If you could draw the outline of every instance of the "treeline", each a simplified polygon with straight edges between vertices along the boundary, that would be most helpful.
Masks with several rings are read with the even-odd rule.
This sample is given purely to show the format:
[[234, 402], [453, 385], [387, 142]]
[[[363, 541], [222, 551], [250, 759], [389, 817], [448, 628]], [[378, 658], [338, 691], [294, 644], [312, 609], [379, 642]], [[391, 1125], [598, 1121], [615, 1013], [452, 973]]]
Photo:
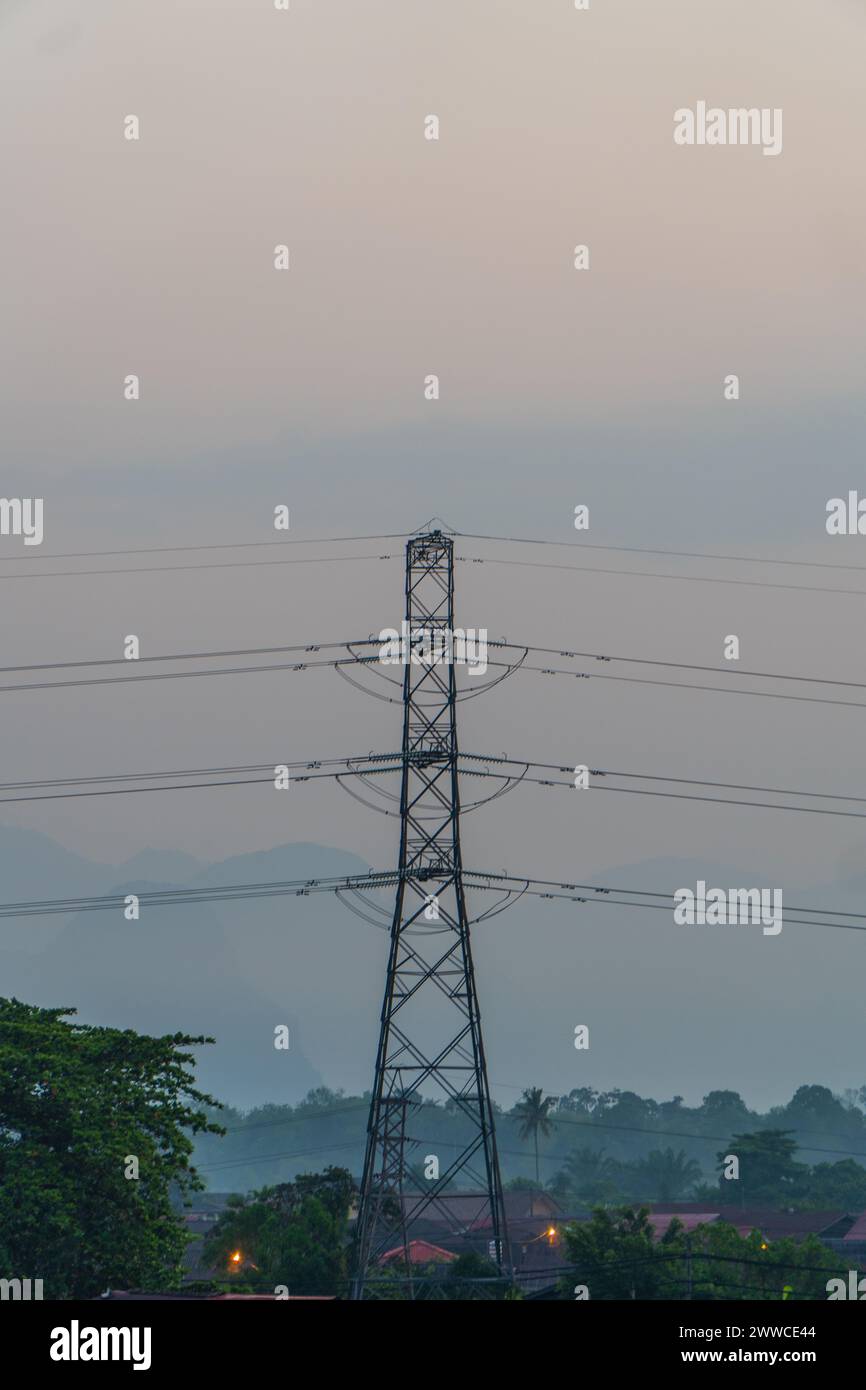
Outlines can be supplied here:
[[[799, 1086], [788, 1103], [763, 1112], [751, 1110], [736, 1091], [711, 1091], [699, 1106], [687, 1107], [680, 1096], [663, 1102], [618, 1089], [604, 1092], [585, 1086], [558, 1098], [530, 1088], [509, 1111], [497, 1107], [497, 1138], [503, 1179], [507, 1185], [546, 1188], [574, 1211], [621, 1202], [708, 1199], [730, 1202], [730, 1185], [721, 1176], [721, 1161], [731, 1152], [741, 1159], [743, 1169], [736, 1190], [739, 1204], [866, 1209], [866, 1087], [836, 1095], [822, 1085]], [[247, 1113], [224, 1109], [214, 1116], [228, 1130], [224, 1137], [200, 1135], [193, 1160], [212, 1191], [249, 1191], [333, 1164], [360, 1175], [370, 1095], [350, 1096], [321, 1087], [296, 1106], [265, 1105]], [[437, 1153], [442, 1164], [461, 1150], [471, 1130], [455, 1105], [420, 1101], [410, 1112], [407, 1131], [414, 1143], [407, 1160], [421, 1178], [426, 1154]]]

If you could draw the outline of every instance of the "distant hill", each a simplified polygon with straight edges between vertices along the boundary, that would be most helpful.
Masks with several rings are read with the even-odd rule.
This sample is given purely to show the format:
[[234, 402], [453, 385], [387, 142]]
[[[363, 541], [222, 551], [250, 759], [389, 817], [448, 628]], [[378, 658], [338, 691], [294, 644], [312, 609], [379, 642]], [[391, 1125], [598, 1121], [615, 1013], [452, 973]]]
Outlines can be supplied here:
[[[273, 1099], [294, 1104], [323, 1079], [305, 1051], [303, 1018], [310, 998], [309, 970], [325, 976], [334, 963], [331, 923], [344, 912], [331, 898], [304, 898], [301, 910], [288, 898], [144, 909], [138, 922], [126, 921], [121, 911], [101, 911], [44, 918], [0, 920], [1, 991], [43, 1005], [76, 1006], [81, 1021], [131, 1028], [149, 1033], [182, 1031], [216, 1037], [216, 1046], [201, 1048], [198, 1082], [220, 1099], [246, 1106]], [[33, 832], [0, 827], [0, 871], [3, 875], [3, 902], [110, 893], [140, 893], [156, 889], [365, 872], [367, 866], [356, 857], [315, 845], [287, 846], [206, 866], [188, 856], [149, 849], [119, 868], [91, 863]], [[274, 1028], [282, 1023], [290, 1027], [289, 1051], [274, 1048]], [[298, 942], [291, 923], [302, 917], [303, 943]], [[267, 990], [249, 976], [251, 963], [267, 983]]]
[[[672, 1087], [696, 1103], [710, 1090], [735, 1086], [754, 1108], [767, 1109], [805, 1080], [821, 1078], [838, 1091], [863, 1085], [861, 1036], [864, 933], [788, 923], [778, 937], [766, 937], [755, 927], [692, 928], [674, 925], [671, 912], [624, 908], [602, 898], [580, 903], [524, 898], [516, 907], [474, 928], [473, 948], [490, 1078], [496, 1100], [509, 1107], [528, 1084], [563, 1095], [592, 1075], [593, 1085], [662, 1095]], [[222, 1099], [244, 1110], [265, 1103], [295, 1103], [320, 1083], [358, 1096], [371, 1085], [388, 943], [387, 932], [355, 917], [329, 893], [145, 910], [139, 923], [127, 923], [120, 912], [0, 920], [0, 991], [42, 1004], [78, 1006], [82, 1019], [154, 1032], [191, 1031], [215, 1036], [218, 1045], [202, 1050], [201, 1083]], [[183, 887], [362, 873], [370, 867], [354, 854], [316, 844], [290, 844], [209, 864], [171, 851], [146, 850], [118, 868], [89, 861], [32, 831], [0, 826], [2, 902], [168, 886]], [[756, 886], [755, 873], [720, 863], [660, 857], [599, 872], [590, 865], [569, 865], [569, 878], [605, 886], [668, 892], [703, 879], [715, 887]], [[863, 878], [852, 872], [845, 882], [783, 889], [786, 903], [821, 904], [823, 920], [831, 910], [860, 910]], [[273, 1049], [274, 1027], [288, 1024], [292, 1043], [288, 1054]], [[574, 1028], [581, 1023], [590, 1027], [590, 1051], [574, 1049]], [[490, 906], [490, 894], [470, 893], [470, 911]]]

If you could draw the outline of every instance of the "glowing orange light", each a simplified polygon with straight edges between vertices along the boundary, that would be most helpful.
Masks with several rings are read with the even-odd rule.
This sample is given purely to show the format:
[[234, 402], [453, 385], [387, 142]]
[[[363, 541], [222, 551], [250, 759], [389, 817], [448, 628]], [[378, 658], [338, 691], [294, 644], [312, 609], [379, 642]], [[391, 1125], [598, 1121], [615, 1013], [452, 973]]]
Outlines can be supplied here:
[[556, 1235], [556, 1228], [552, 1226], [548, 1228], [546, 1233], [549, 1239], [553, 1239]]
[[236, 1264], [241, 1262], [242, 1258], [242, 1253], [239, 1251], [235, 1251], [230, 1257], [231, 1262]]

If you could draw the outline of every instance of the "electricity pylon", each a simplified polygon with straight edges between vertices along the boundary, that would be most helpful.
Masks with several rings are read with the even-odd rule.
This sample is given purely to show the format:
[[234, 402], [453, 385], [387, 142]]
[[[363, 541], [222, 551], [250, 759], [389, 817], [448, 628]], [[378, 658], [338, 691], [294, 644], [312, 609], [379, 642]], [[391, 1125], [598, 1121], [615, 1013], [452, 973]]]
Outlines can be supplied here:
[[[411, 1297], [410, 1238], [414, 1226], [435, 1213], [451, 1235], [465, 1237], [468, 1249], [482, 1237], [499, 1268], [510, 1275], [510, 1255], [473, 967], [461, 861], [456, 712], [458, 694], [452, 644], [454, 629], [454, 563], [452, 539], [436, 529], [408, 540], [406, 554], [405, 611], [408, 640], [403, 651], [403, 722], [399, 870], [357, 1225], [353, 1298], [374, 1296], [380, 1257], [391, 1249], [400, 1250]], [[422, 1172], [413, 1171], [407, 1160], [408, 1149], [418, 1147], [406, 1130], [423, 1096], [444, 1100], [454, 1116], [460, 1147], [455, 1157], [427, 1154]], [[450, 1206], [448, 1198], [459, 1192], [460, 1202]]]

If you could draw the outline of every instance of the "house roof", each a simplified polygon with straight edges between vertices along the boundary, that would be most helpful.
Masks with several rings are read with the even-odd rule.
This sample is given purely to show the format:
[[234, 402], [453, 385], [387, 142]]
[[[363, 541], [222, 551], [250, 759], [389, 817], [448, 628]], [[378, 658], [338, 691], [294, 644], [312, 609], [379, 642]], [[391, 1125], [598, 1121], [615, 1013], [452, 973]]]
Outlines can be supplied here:
[[[769, 1240], [787, 1238], [804, 1238], [809, 1235], [844, 1235], [847, 1230], [846, 1222], [856, 1224], [857, 1219], [837, 1210], [807, 1211], [783, 1211], [767, 1208], [753, 1207], [743, 1208], [731, 1205], [716, 1205], [709, 1208], [707, 1204], [687, 1203], [651, 1204], [649, 1220], [657, 1236], [661, 1237], [674, 1219], [679, 1220], [688, 1232], [700, 1225], [722, 1220], [734, 1227], [741, 1236], [747, 1236], [753, 1231], [758, 1231]], [[866, 1237], [866, 1215], [859, 1219], [864, 1222], [862, 1239]]]
[[[108, 1294], [101, 1296], [97, 1301], [229, 1301], [252, 1300], [277, 1301], [274, 1294], [208, 1293], [180, 1292], [152, 1293], [138, 1291], [112, 1290]], [[335, 1295], [290, 1295], [286, 1301], [334, 1301]]]
[[[468, 1193], [443, 1194], [423, 1208], [416, 1218], [420, 1224], [445, 1231], [466, 1231], [482, 1233], [492, 1227], [486, 1191], [482, 1193]], [[561, 1210], [559, 1203], [550, 1194], [531, 1191], [507, 1191], [503, 1196], [507, 1224], [522, 1220], [543, 1220], [552, 1216], [559, 1217]], [[404, 1193], [402, 1199], [404, 1213], [409, 1216], [426, 1193]]]
[[[456, 1254], [425, 1240], [415, 1239], [408, 1243], [407, 1249], [410, 1263], [419, 1264], [434, 1262], [451, 1262], [458, 1258]], [[394, 1260], [401, 1260], [405, 1258], [404, 1246], [397, 1246], [390, 1250], [380, 1257], [379, 1263], [384, 1264]]]
[[851, 1241], [866, 1241], [866, 1212], [855, 1218], [853, 1224], [846, 1234], [843, 1239]]
[[719, 1219], [719, 1211], [676, 1212], [662, 1211], [657, 1212], [653, 1211], [648, 1218], [656, 1237], [661, 1238], [667, 1231], [672, 1221], [676, 1220], [681, 1223], [686, 1232], [693, 1232], [700, 1224], [708, 1224]]

